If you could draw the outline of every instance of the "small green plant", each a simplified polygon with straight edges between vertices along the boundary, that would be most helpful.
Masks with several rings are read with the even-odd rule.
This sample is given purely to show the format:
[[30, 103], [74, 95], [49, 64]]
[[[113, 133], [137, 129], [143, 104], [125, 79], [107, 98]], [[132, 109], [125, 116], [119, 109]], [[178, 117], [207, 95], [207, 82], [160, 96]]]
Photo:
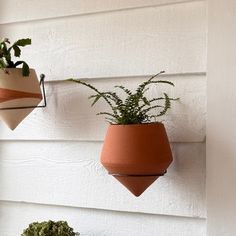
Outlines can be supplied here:
[[[157, 118], [164, 115], [171, 107], [171, 102], [179, 98], [171, 98], [164, 92], [162, 96], [150, 99], [144, 95], [149, 89], [151, 84], [167, 84], [173, 86], [175, 85], [172, 82], [164, 80], [155, 80], [156, 77], [165, 72], [162, 71], [140, 84], [134, 92], [120, 85], [114, 87], [123, 91], [126, 95], [126, 99], [121, 99], [117, 92], [110, 92], [112, 91], [102, 92], [100, 91], [90, 84], [79, 80], [73, 79], [68, 80], [84, 85], [93, 90], [96, 94], [90, 96], [89, 99], [93, 99], [91, 106], [97, 103], [102, 97], [111, 109], [112, 112], [100, 112], [96, 115], [105, 115], [107, 121], [113, 124], [124, 124], [122, 125], [131, 124], [136, 124], [156, 122]], [[150, 113], [156, 108], [156, 114]]]
[[21, 236], [76, 236], [80, 235], [79, 233], [75, 233], [73, 230], [73, 228], [69, 227], [67, 222], [65, 221], [60, 221], [56, 222], [49, 220], [50, 221], [45, 221], [40, 223], [36, 222], [30, 224], [28, 228], [24, 230]]
[[21, 51], [20, 47], [23, 47], [31, 44], [31, 39], [28, 38], [22, 39], [17, 40], [16, 42], [11, 45], [9, 39], [5, 38], [1, 40], [0, 41], [0, 69], [3, 69], [7, 74], [7, 68], [15, 68], [20, 65], [22, 65], [22, 75], [25, 76], [29, 76], [29, 72], [30, 73], [28, 64], [24, 61], [18, 60], [20, 61], [13, 62], [12, 59], [12, 52], [14, 52], [13, 56], [14, 55], [16, 57], [20, 57], [21, 55]]

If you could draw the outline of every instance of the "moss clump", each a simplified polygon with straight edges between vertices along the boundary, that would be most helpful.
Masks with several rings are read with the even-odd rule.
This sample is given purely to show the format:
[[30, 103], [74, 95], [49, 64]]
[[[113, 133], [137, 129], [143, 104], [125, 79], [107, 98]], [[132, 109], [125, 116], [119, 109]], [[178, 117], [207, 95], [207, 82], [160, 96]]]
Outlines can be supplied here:
[[22, 236], [77, 236], [81, 234], [74, 232], [73, 228], [69, 227], [68, 223], [65, 221], [60, 221], [56, 222], [49, 220], [50, 221], [45, 221], [40, 223], [38, 222], [34, 222], [29, 225], [27, 229], [25, 229], [21, 235]]

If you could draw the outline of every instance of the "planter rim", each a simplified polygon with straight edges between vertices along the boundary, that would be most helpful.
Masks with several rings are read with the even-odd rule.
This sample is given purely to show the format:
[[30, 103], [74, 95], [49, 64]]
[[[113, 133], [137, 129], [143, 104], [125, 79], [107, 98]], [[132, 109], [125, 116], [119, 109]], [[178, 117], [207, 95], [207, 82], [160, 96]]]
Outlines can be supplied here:
[[[5, 70], [16, 71], [20, 71], [23, 69], [21, 68], [4, 68], [4, 69]], [[35, 69], [33, 68], [29, 68], [30, 71], [35, 71]], [[3, 69], [1, 69], [0, 70], [3, 71]]]
[[[10, 70], [22, 70], [22, 68], [5, 68], [3, 69]], [[33, 68], [28, 68], [31, 70], [36, 70]], [[1, 70], [3, 70], [2, 68]]]
[[114, 124], [110, 123], [109, 126], [116, 126], [121, 127], [134, 126], [138, 126], [136, 127], [142, 126], [157, 125], [163, 125], [163, 126], [165, 125], [161, 122], [148, 122], [150, 123], [145, 123], [131, 124]]
[[6, 79], [6, 77], [1, 77], [5, 75], [3, 74], [6, 74], [10, 76], [19, 75], [21, 75], [22, 79], [24, 79], [30, 77], [31, 72], [32, 73], [35, 73], [36, 77], [37, 77], [37, 76], [36, 72], [34, 68], [29, 68], [30, 73], [29, 76], [24, 76], [21, 74], [22, 68], [5, 68], [6, 71], [9, 71], [9, 73], [4, 72], [4, 70], [2, 69], [0, 69], [0, 79]]

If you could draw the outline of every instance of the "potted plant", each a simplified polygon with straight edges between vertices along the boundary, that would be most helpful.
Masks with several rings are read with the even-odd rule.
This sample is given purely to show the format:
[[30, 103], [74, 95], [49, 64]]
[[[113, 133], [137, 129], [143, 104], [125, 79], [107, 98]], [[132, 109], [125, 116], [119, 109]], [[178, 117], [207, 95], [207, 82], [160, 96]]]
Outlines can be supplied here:
[[27, 229], [25, 229], [21, 235], [22, 236], [65, 236], [78, 236], [81, 234], [74, 232], [73, 228], [70, 227], [66, 221], [60, 221], [56, 222], [49, 220], [50, 221], [45, 221], [40, 223], [36, 222], [30, 224]]
[[[21, 47], [23, 47], [31, 44], [31, 39], [27, 38], [18, 40], [12, 44], [10, 43], [9, 39], [5, 38], [0, 41], [0, 117], [12, 130], [32, 111], [34, 107], [38, 105], [42, 99], [41, 89], [34, 69], [30, 69], [28, 65], [25, 61], [20, 60], [14, 62], [12, 58], [21, 56]], [[31, 107], [26, 109], [14, 109], [18, 107]], [[22, 69], [17, 67], [22, 66]]]
[[167, 111], [171, 108], [171, 102], [178, 99], [169, 97], [165, 92], [161, 97], [149, 98], [145, 95], [151, 85], [164, 84], [174, 86], [173, 82], [162, 80], [156, 80], [156, 77], [165, 72], [162, 71], [140, 84], [134, 92], [121, 85], [115, 86], [116, 89], [120, 89], [126, 95], [125, 99], [121, 99], [117, 92], [112, 91], [102, 92], [86, 82], [74, 79], [69, 80], [84, 85], [92, 90], [96, 93], [88, 98], [93, 99], [92, 106], [102, 99], [107, 103], [111, 111], [98, 113], [98, 115], [105, 115], [107, 120], [110, 124], [107, 131], [101, 155], [101, 163], [108, 171], [112, 175], [126, 187], [136, 196], [140, 195], [160, 176], [164, 175], [168, 167], [172, 161], [172, 155], [168, 139], [164, 125], [156, 120], [161, 116], [165, 115]]

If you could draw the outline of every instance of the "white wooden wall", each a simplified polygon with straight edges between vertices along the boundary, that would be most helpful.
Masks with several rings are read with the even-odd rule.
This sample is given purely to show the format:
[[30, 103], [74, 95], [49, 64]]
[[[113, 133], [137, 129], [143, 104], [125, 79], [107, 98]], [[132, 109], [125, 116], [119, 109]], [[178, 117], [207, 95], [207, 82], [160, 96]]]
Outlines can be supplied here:
[[[235, 122], [236, 112], [235, 106], [236, 100], [235, 88], [236, 84], [235, 76], [236, 70], [235, 63], [236, 57], [235, 53], [236, 47], [235, 43], [236, 37], [236, 28], [231, 23], [236, 21], [236, 1], [232, 0], [227, 1], [219, 0], [221, 1], [208, 0], [208, 23], [209, 27], [208, 48], [208, 79], [207, 83], [208, 87], [208, 98], [207, 139], [206, 143], [207, 149], [207, 210], [208, 214], [207, 227], [207, 236], [219, 236], [224, 235], [231, 236], [235, 236], [236, 228], [235, 222], [236, 214], [236, 206], [235, 202], [236, 196], [236, 187], [235, 189], [236, 173], [235, 169], [236, 163], [236, 134], [235, 132], [236, 126]], [[220, 92], [217, 90], [220, 86]]]
[[[45, 73], [47, 77], [46, 85], [48, 105], [46, 109], [35, 110], [14, 132], [10, 131], [1, 122], [0, 130], [0, 236], [17, 236], [32, 220], [61, 219], [66, 220], [83, 235], [108, 236], [156, 235], [161, 236], [206, 236], [205, 175], [205, 135], [206, 95], [206, 1], [152, 0], [97, 0], [81, 1], [71, 0], [31, 1], [1, 0], [0, 19], [0, 37], [8, 37], [13, 40], [22, 37], [32, 37], [33, 46], [25, 48], [24, 58], [40, 73]], [[168, 88], [169, 93], [182, 99], [164, 119], [172, 145], [174, 160], [166, 176], [159, 179], [139, 198], [133, 196], [113, 178], [107, 175], [99, 162], [99, 155], [107, 126], [102, 117], [95, 116], [96, 112], [105, 108], [103, 103], [91, 109], [87, 98], [90, 93], [86, 88], [62, 80], [71, 77], [86, 78], [98, 88], [108, 89], [117, 84], [121, 84], [134, 88], [138, 83], [160, 70], [167, 70], [163, 78], [174, 81], [176, 88]], [[157, 89], [152, 88], [149, 95], [157, 96]]]

